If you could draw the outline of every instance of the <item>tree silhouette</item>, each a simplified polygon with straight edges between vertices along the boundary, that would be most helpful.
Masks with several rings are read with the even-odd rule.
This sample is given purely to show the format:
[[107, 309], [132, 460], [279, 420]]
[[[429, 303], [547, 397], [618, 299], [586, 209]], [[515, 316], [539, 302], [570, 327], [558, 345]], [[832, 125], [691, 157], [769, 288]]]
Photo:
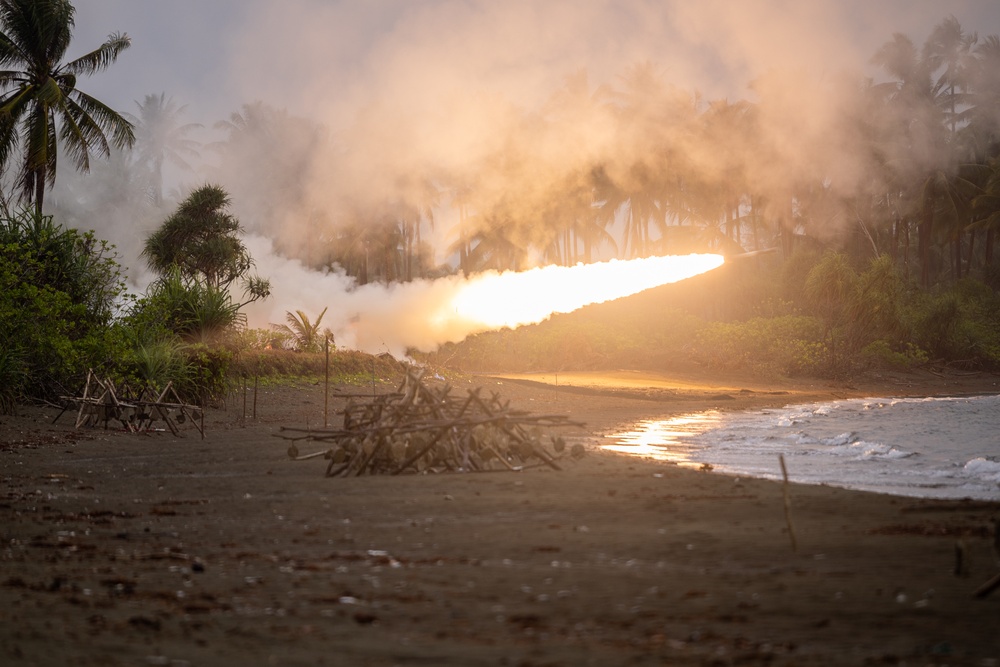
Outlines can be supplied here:
[[199, 142], [188, 138], [190, 132], [202, 126], [196, 123], [181, 123], [180, 118], [186, 109], [186, 105], [177, 106], [172, 98], [167, 98], [164, 92], [157, 95], [152, 94], [144, 96], [143, 102], [136, 102], [139, 112], [137, 127], [137, 144], [140, 160], [150, 170], [153, 202], [158, 206], [162, 203], [163, 193], [163, 166], [166, 161], [184, 170], [193, 171], [191, 164], [184, 158], [195, 158], [199, 156]]

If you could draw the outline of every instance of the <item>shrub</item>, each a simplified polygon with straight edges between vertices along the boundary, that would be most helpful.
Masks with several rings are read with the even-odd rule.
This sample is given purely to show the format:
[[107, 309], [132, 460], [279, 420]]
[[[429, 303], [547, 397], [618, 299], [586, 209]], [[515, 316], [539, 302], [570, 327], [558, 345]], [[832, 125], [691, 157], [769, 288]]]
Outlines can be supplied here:
[[54, 224], [51, 216], [42, 216], [29, 209], [0, 216], [0, 331], [6, 341], [17, 341], [18, 348], [16, 368], [23, 369], [23, 381], [18, 384], [27, 398], [53, 398], [80, 382], [88, 367], [106, 367], [122, 353], [120, 337], [111, 325], [118, 299], [124, 292], [124, 286], [112, 246], [96, 239], [92, 233], [83, 233]]
[[138, 342], [127, 358], [122, 371], [130, 380], [136, 380], [138, 384], [163, 389], [170, 381], [182, 387], [190, 381], [191, 370], [183, 346], [177, 339], [163, 339], [156, 341]]
[[905, 343], [896, 350], [888, 340], [880, 339], [865, 346], [861, 352], [862, 360], [870, 366], [880, 368], [896, 368], [903, 369], [924, 363], [929, 359], [927, 353], [918, 346], [912, 343]]
[[177, 336], [188, 342], [210, 343], [227, 335], [231, 329], [243, 321], [238, 304], [234, 303], [227, 291], [208, 287], [200, 283], [184, 279], [178, 270], [173, 270], [152, 283], [144, 296], [136, 301], [123, 322], [134, 331], [138, 340], [151, 341]]
[[180, 382], [179, 393], [186, 399], [203, 405], [209, 401], [223, 398], [232, 389], [232, 379], [230, 371], [233, 355], [231, 351], [221, 347], [213, 347], [203, 344], [194, 344], [184, 349], [187, 360], [188, 370], [186, 382]]
[[698, 334], [691, 355], [697, 360], [713, 368], [748, 371], [767, 377], [801, 374], [815, 372], [821, 368], [826, 351], [823, 341], [823, 326], [817, 318], [806, 316], [785, 316], [774, 318], [754, 318], [745, 322], [731, 323], [710, 323]]
[[14, 410], [17, 403], [21, 401], [24, 397], [30, 378], [23, 354], [20, 349], [0, 343], [0, 414], [11, 414]]

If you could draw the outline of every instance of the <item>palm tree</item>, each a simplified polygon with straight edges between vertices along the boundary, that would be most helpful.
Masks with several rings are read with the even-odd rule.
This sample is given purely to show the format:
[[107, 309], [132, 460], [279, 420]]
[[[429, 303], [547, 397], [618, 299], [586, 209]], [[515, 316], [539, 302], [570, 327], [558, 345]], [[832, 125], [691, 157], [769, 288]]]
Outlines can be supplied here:
[[969, 122], [963, 130], [965, 141], [979, 162], [1000, 151], [1000, 119], [996, 112], [1000, 105], [1000, 35], [990, 35], [983, 39], [975, 48], [976, 59], [970, 78], [969, 108], [962, 113], [962, 119]]
[[181, 124], [180, 118], [186, 109], [186, 105], [177, 106], [171, 98], [166, 98], [165, 93], [146, 95], [142, 103], [136, 102], [139, 112], [137, 141], [141, 160], [148, 165], [152, 176], [153, 202], [158, 206], [162, 203], [163, 163], [167, 161], [182, 169], [193, 170], [184, 157], [199, 157], [198, 142], [186, 137], [191, 131], [202, 126], [196, 123]]
[[602, 171], [598, 176], [597, 196], [605, 213], [605, 220], [613, 219], [620, 214], [624, 214], [624, 221], [622, 251], [626, 258], [645, 257], [650, 247], [650, 223], [655, 223], [661, 230], [665, 225], [666, 212], [660, 197], [660, 174], [654, 171], [649, 164], [639, 160], [627, 166], [611, 177], [607, 171]]
[[944, 110], [953, 138], [956, 132], [959, 116], [957, 108], [965, 96], [962, 91], [967, 90], [970, 78], [975, 69], [976, 56], [974, 48], [979, 39], [976, 33], [965, 33], [955, 16], [950, 16], [935, 27], [925, 44], [921, 53], [929, 71], [943, 70], [934, 85], [940, 105]]
[[911, 214], [919, 220], [917, 227], [921, 282], [925, 287], [930, 286], [932, 275], [932, 243], [935, 232], [935, 199], [943, 195], [941, 174], [937, 163], [944, 150], [946, 140], [943, 134], [942, 111], [937, 107], [933, 71], [936, 67], [932, 60], [921, 56], [911, 40], [906, 36], [898, 33], [876, 52], [871, 62], [882, 67], [894, 80], [873, 87], [873, 93], [881, 95], [885, 102], [886, 120], [880, 148], [885, 154], [887, 167], [894, 172], [890, 180], [898, 182], [906, 189], [905, 198], [911, 202]]
[[316, 153], [323, 144], [324, 134], [321, 126], [307, 119], [294, 116], [285, 111], [258, 101], [244, 105], [227, 120], [217, 122], [214, 128], [225, 133], [225, 140], [207, 145], [211, 149], [218, 150], [221, 159], [216, 179], [226, 183], [233, 195], [241, 204], [241, 209], [248, 231], [262, 231], [281, 236], [279, 227], [291, 212], [306, 214], [302, 208], [306, 198], [306, 185], [309, 181], [309, 171]]
[[698, 143], [707, 147], [707, 159], [712, 161], [705, 168], [694, 170], [702, 182], [694, 185], [692, 207], [706, 211], [701, 217], [712, 223], [716, 222], [706, 213], [710, 211], [723, 220], [724, 236], [736, 246], [742, 245], [742, 224], [744, 220], [739, 210], [745, 194], [750, 190], [747, 176], [749, 159], [752, 149], [755, 108], [751, 103], [742, 100], [731, 104], [727, 99], [710, 103], [706, 112], [699, 117]]
[[416, 277], [422, 277], [428, 267], [420, 265], [421, 229], [425, 220], [432, 230], [435, 222], [434, 209], [439, 205], [441, 193], [432, 179], [426, 176], [402, 176], [397, 178], [396, 187], [400, 197], [391, 208], [398, 221], [403, 243], [403, 280], [411, 281]]
[[981, 193], [973, 201], [976, 221], [972, 224], [972, 229], [986, 229], [986, 236], [984, 255], [984, 261], [988, 268], [992, 265], [994, 249], [994, 239], [996, 232], [1000, 227], [1000, 158], [994, 158], [987, 167], [989, 171], [986, 184]]
[[98, 48], [68, 63], [60, 63], [70, 45], [75, 11], [68, 0], [0, 0], [0, 115], [0, 172], [8, 169], [11, 156], [20, 150], [24, 153], [18, 176], [22, 199], [34, 203], [37, 212], [42, 212], [46, 187], [55, 183], [58, 141], [80, 171], [89, 171], [91, 154], [106, 156], [110, 153], [109, 136], [112, 144], [119, 149], [131, 147], [134, 142], [133, 126], [120, 114], [76, 87], [78, 75], [89, 75], [108, 68], [131, 43], [125, 34], [114, 33]]
[[319, 328], [323, 317], [329, 308], [324, 308], [314, 321], [310, 321], [308, 316], [303, 310], [297, 310], [293, 313], [286, 310], [286, 324], [281, 325], [275, 324], [271, 325], [274, 330], [290, 337], [297, 350], [305, 352], [320, 352], [322, 341], [327, 340], [332, 342], [333, 336], [328, 328], [321, 337]]
[[613, 90], [607, 85], [592, 87], [586, 69], [580, 69], [566, 78], [562, 87], [553, 94], [544, 108], [546, 118], [550, 124], [550, 132], [560, 144], [586, 147], [576, 159], [565, 166], [560, 176], [556, 178], [544, 202], [542, 221], [552, 228], [553, 233], [546, 255], [569, 266], [579, 260], [589, 263], [597, 246], [607, 243], [617, 249], [614, 237], [606, 230], [614, 217], [601, 209], [596, 200], [596, 167], [606, 158], [608, 147], [594, 141], [594, 136], [610, 136], [615, 119], [615, 110], [612, 104]]
[[664, 81], [660, 69], [650, 62], [640, 62], [628, 69], [622, 77], [622, 91], [617, 95], [619, 107], [620, 153], [603, 165], [598, 197], [609, 216], [624, 215], [624, 234], [622, 251], [633, 256], [646, 256], [653, 248], [654, 236], [650, 228], [657, 230], [662, 239], [668, 234], [668, 219], [679, 223], [686, 217], [683, 175], [690, 172], [685, 144], [695, 126], [697, 97], [682, 92]]

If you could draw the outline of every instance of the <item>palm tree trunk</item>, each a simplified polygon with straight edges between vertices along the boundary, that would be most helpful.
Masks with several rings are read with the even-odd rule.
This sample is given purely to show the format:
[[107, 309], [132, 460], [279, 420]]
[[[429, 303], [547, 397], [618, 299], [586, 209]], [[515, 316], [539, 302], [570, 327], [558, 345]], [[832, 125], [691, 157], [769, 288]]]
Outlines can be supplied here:
[[969, 235], [969, 241], [968, 260], [966, 264], [966, 274], [968, 275], [974, 267], [975, 263], [975, 250], [976, 230], [970, 230]]
[[923, 205], [922, 217], [918, 229], [918, 252], [921, 264], [921, 285], [926, 288], [930, 286], [931, 274], [930, 257], [932, 226], [933, 228], [933, 208], [929, 197], [925, 197]]
[[460, 236], [459, 243], [459, 267], [463, 275], [467, 276], [469, 272], [468, 260], [469, 252], [469, 242], [466, 236], [467, 215], [466, 206], [463, 204], [459, 206], [459, 232]]
[[902, 223], [898, 215], [895, 215], [892, 227], [892, 241], [891, 245], [890, 256], [894, 262], [898, 262], [899, 256], [899, 248], [901, 232], [901, 227]]
[[411, 282], [413, 278], [412, 266], [413, 254], [412, 224], [408, 222], [404, 219], [401, 223], [401, 228], [403, 236], [403, 271], [404, 281]]
[[909, 219], [904, 219], [903, 222], [902, 234], [903, 238], [903, 248], [902, 252], [904, 268], [904, 276], [908, 281], [910, 278], [910, 223]]
[[794, 239], [793, 234], [793, 202], [791, 197], [789, 197], [787, 210], [779, 213], [778, 223], [779, 227], [779, 234], [782, 250], [782, 255], [784, 259], [788, 259], [791, 255], [793, 251], [793, 243]]
[[960, 280], [962, 276], [961, 257], [961, 241], [960, 236], [952, 240], [951, 245], [951, 251], [952, 273], [955, 280], [956, 281]]
[[419, 214], [418, 215], [415, 226], [415, 232], [413, 242], [413, 251], [416, 256], [416, 260], [418, 264], [416, 273], [416, 277], [423, 278], [424, 276], [425, 268], [422, 264], [422, 261], [420, 253], [421, 243], [421, 229], [423, 216]]
[[43, 166], [36, 170], [34, 188], [35, 186], [35, 206], [37, 214], [41, 217], [43, 208], [45, 191], [46, 171], [45, 167]]

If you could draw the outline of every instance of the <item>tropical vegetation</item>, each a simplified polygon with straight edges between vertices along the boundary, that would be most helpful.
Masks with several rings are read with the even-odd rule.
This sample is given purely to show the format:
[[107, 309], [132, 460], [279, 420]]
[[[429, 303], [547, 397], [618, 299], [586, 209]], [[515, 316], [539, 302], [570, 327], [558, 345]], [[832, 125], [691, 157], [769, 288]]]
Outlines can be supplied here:
[[314, 320], [310, 321], [309, 317], [304, 311], [286, 312], [286, 324], [273, 324], [272, 328], [282, 336], [296, 350], [307, 352], [317, 352], [324, 351], [333, 340], [333, 335], [328, 328], [321, 333], [320, 328], [321, 321], [329, 308], [324, 308]]
[[[276, 251], [318, 270], [343, 271], [359, 284], [407, 282], [449, 274], [703, 251], [719, 252], [733, 260], [709, 275], [636, 297], [639, 308], [610, 303], [519, 330], [485, 333], [421, 358], [473, 369], [650, 365], [683, 357], [710, 366], [770, 374], [850, 374], [867, 368], [904, 367], [938, 361], [970, 368], [1000, 369], [1000, 262], [995, 248], [1000, 208], [1000, 36], [969, 33], [951, 16], [940, 22], [922, 45], [896, 33], [871, 56], [878, 77], [827, 76], [774, 71], [751, 81], [752, 99], [705, 101], [697, 91], [674, 87], [654, 62], [635, 62], [612, 83], [594, 82], [584, 70], [573, 74], [541, 104], [528, 109], [501, 99], [488, 100], [497, 125], [465, 160], [413, 158], [384, 137], [386, 110], [374, 102], [342, 133], [255, 100], [214, 126], [220, 140], [202, 144], [191, 137], [200, 126], [182, 121], [185, 108], [163, 93], [143, 97], [134, 118], [115, 111], [77, 88], [77, 78], [107, 70], [130, 43], [119, 33], [79, 59], [66, 62], [76, 11], [67, 0], [0, 0], [0, 171], [5, 201], [21, 200], [0, 213], [0, 411], [28, 398], [54, 398], [78, 385], [89, 367], [144, 384], [172, 382], [201, 402], [227, 392], [236, 374], [260, 373], [269, 358], [301, 370], [332, 336], [303, 310], [287, 311], [285, 324], [260, 332], [247, 331], [242, 309], [270, 292], [243, 240], [248, 232], [271, 237]], [[129, 295], [116, 248], [86, 232], [100, 218], [112, 218], [129, 231], [116, 240], [127, 256], [140, 255], [155, 276], [142, 293]], [[166, 169], [192, 176], [202, 152], [213, 155], [213, 166], [200, 167], [207, 184], [167, 191]], [[446, 219], [453, 222], [443, 263], [427, 240]], [[64, 172], [53, 190], [60, 152], [95, 180]], [[773, 252], [737, 260], [746, 251]]]

